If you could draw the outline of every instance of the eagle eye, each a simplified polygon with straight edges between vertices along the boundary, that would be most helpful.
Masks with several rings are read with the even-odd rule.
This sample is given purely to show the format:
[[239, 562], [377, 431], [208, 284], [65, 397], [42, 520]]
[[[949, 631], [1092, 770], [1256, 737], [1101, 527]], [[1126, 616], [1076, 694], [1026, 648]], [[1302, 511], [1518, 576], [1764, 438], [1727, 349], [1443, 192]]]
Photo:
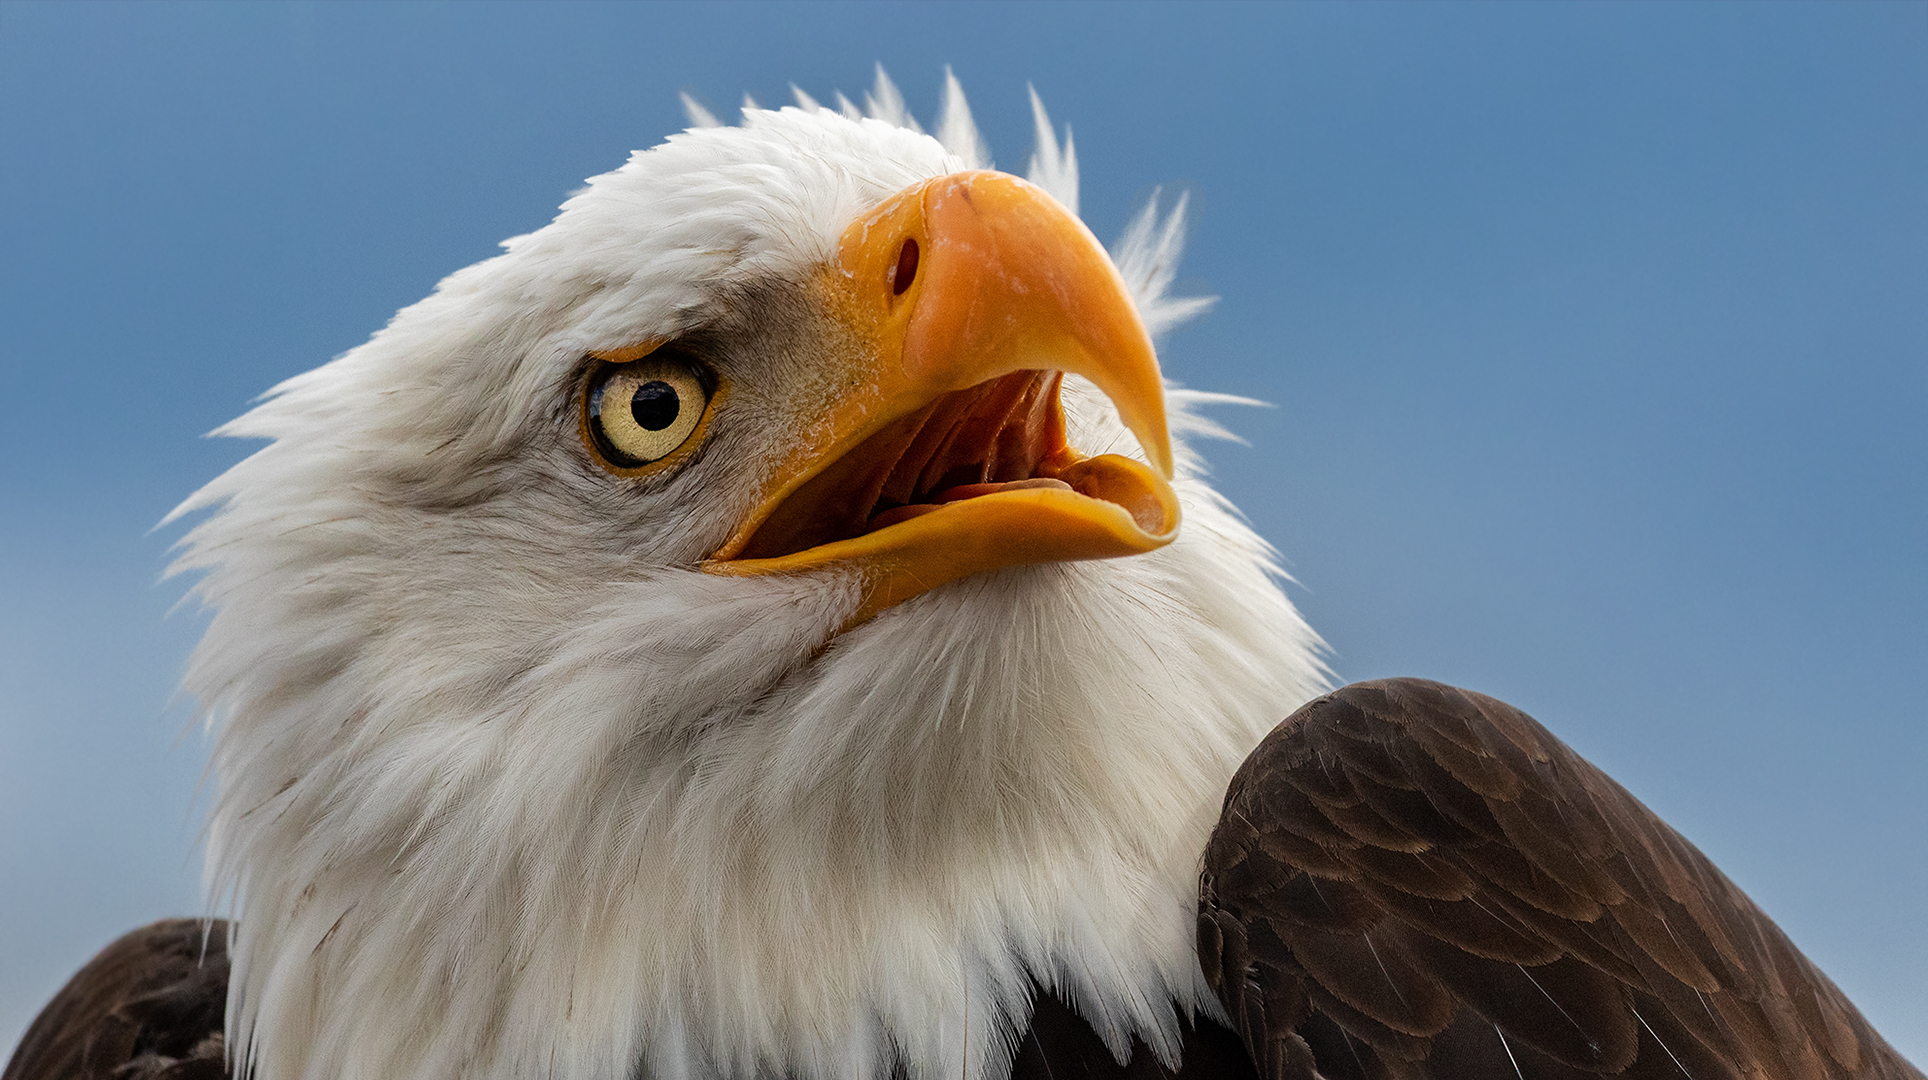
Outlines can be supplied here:
[[602, 364], [590, 375], [585, 402], [585, 433], [591, 446], [606, 465], [618, 470], [632, 470], [663, 461], [694, 441], [712, 395], [696, 366], [679, 356], [659, 352], [631, 362]]

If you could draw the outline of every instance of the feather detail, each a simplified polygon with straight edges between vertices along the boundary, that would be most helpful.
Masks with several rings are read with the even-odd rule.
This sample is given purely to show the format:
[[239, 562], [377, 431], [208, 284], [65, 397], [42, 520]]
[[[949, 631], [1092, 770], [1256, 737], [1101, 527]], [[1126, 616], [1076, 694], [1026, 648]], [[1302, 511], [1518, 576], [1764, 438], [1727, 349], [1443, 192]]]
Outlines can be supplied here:
[[1229, 405], [1268, 408], [1273, 407], [1271, 403], [1245, 396], [1183, 388], [1168, 381], [1166, 390], [1168, 402], [1173, 406], [1171, 423], [1174, 433], [1232, 442], [1241, 445], [1250, 445], [1245, 439], [1213, 420], [1199, 414], [1197, 410], [1204, 407], [1219, 405]]
[[948, 64], [944, 71], [943, 105], [935, 135], [948, 151], [960, 158], [968, 169], [993, 169], [991, 156], [981, 137], [972, 117], [963, 89]]
[[1029, 163], [1027, 179], [1045, 190], [1074, 215], [1079, 214], [1079, 174], [1071, 128], [1067, 124], [1062, 150], [1056, 139], [1052, 124], [1041, 99], [1034, 86], [1027, 85], [1035, 126], [1035, 147]]
[[692, 94], [686, 91], [679, 95], [685, 114], [692, 128], [715, 128], [724, 126], [719, 119], [708, 109], [698, 102]]
[[1154, 338], [1212, 308], [1217, 297], [1171, 297], [1167, 294], [1175, 278], [1184, 243], [1184, 223], [1189, 193], [1181, 193], [1169, 214], [1160, 217], [1159, 206], [1162, 189], [1156, 189], [1112, 249], [1113, 257], [1139, 309], [1148, 331]]
[[876, 74], [872, 90], [865, 96], [865, 112], [867, 116], [915, 132], [922, 133], [923, 129], [909, 112], [902, 94], [880, 63], [876, 67]]
[[790, 88], [797, 107], [809, 112], [814, 112], [823, 108], [820, 104], [800, 87], [792, 81]]

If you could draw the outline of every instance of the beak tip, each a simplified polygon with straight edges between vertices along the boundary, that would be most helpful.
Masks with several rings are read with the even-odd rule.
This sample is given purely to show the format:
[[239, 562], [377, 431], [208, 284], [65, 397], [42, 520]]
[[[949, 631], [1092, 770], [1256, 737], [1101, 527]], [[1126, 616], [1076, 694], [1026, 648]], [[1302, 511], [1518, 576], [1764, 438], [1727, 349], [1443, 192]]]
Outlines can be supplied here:
[[1161, 478], [1169, 482], [1175, 475], [1175, 457], [1170, 437], [1162, 415], [1155, 426], [1132, 423], [1126, 424], [1137, 437], [1149, 465]]

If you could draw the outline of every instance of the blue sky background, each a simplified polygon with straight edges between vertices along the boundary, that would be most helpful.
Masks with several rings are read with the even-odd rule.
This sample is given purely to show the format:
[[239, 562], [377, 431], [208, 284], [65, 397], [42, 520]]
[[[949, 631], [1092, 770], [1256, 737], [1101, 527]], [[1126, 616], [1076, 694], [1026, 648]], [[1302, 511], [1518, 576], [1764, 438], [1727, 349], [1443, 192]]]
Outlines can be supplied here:
[[249, 449], [199, 438], [272, 384], [354, 346], [443, 276], [547, 221], [565, 192], [682, 126], [679, 89], [724, 112], [746, 92], [778, 104], [792, 80], [816, 96], [864, 90], [881, 59], [928, 120], [946, 62], [956, 67], [999, 162], [1021, 171], [1030, 151], [1027, 80], [1077, 133], [1087, 221], [1110, 238], [1156, 184], [1191, 190], [1196, 214], [1184, 290], [1220, 295], [1218, 311], [1165, 343], [1167, 372], [1189, 384], [1276, 402], [1220, 416], [1250, 442], [1210, 450], [1223, 487], [1284, 552], [1342, 678], [1427, 675], [1499, 695], [1531, 711], [1683, 830], [1759, 901], [1907, 1054], [1928, 1064], [1928, 706], [1928, 409], [1928, 5], [803, 6], [44, 4], [8, 0], [0, 20], [0, 791], [0, 1048], [76, 965], [117, 933], [162, 915], [199, 911], [196, 788], [204, 748], [173, 688], [201, 622], [158, 577], [178, 529], [148, 531], [173, 504]]

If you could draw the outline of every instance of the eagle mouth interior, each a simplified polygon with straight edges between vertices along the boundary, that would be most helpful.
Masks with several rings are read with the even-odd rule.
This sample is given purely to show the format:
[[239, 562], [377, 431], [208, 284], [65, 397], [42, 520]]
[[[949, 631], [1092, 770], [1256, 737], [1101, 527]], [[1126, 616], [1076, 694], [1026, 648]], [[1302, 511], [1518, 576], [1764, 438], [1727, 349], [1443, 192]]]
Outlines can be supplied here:
[[789, 494], [760, 525], [732, 559], [773, 559], [870, 533], [939, 510], [948, 504], [996, 493], [1031, 488], [1053, 488], [1118, 503], [1148, 532], [1166, 532], [1165, 511], [1105, 481], [1110, 471], [1076, 468], [1085, 459], [1066, 444], [1060, 400], [1061, 371], [1024, 370], [945, 394], [876, 432]]

